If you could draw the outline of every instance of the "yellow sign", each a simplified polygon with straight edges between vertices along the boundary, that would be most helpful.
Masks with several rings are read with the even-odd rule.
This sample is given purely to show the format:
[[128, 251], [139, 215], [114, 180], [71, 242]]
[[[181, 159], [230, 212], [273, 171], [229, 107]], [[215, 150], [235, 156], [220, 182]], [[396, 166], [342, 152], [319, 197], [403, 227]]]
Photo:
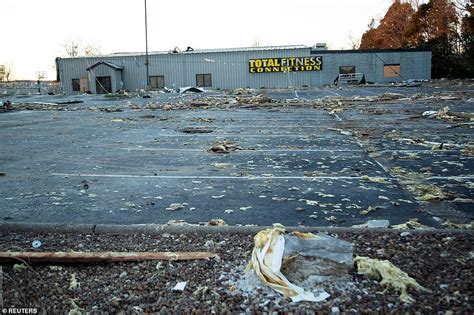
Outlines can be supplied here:
[[295, 57], [273, 58], [251, 59], [249, 61], [249, 73], [261, 73], [284, 72], [311, 71], [320, 71], [322, 68], [322, 56], [314, 56], [312, 57]]

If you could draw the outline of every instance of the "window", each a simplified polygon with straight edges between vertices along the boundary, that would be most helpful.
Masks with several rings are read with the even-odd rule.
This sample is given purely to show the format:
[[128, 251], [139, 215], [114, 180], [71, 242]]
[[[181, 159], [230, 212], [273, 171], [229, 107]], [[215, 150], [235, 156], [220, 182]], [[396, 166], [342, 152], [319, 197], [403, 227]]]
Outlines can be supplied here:
[[387, 64], [385, 65], [384, 66], [384, 77], [400, 77], [400, 64]]
[[197, 74], [196, 77], [196, 85], [199, 87], [208, 87], [212, 86], [212, 83], [211, 74]]
[[75, 91], [80, 91], [80, 79], [72, 79], [72, 90]]
[[163, 75], [159, 75], [157, 76], [151, 76], [149, 77], [150, 83], [150, 88], [154, 89], [158, 89], [166, 87], [165, 86], [164, 77]]
[[339, 74], [351, 74], [355, 73], [355, 66], [340, 66], [339, 69]]

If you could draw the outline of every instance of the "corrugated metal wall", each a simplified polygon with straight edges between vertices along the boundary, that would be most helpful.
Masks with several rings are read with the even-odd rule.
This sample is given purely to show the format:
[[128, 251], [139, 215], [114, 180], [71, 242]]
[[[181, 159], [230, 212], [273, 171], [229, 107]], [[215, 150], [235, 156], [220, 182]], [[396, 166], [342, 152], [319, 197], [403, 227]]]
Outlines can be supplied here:
[[[313, 78], [312, 85], [330, 84], [335, 80], [339, 73], [339, 66], [356, 66], [356, 73], [364, 73], [366, 80], [371, 82], [382, 83], [394, 82], [412, 79], [431, 79], [431, 51], [414, 51], [398, 51], [390, 52], [386, 51], [362, 52], [343, 52], [335, 53], [330, 51], [317, 53], [323, 56], [323, 71]], [[384, 77], [384, 64], [400, 64], [400, 78], [390, 77]]]
[[[264, 88], [286, 88], [292, 86], [300, 87], [309, 86], [319, 86], [332, 83], [339, 73], [339, 66], [356, 65], [356, 72], [364, 73], [367, 81], [378, 82], [388, 82], [410, 79], [431, 79], [431, 51], [394, 51], [364, 52], [312, 51], [308, 48], [295, 48], [266, 50], [243, 50], [207, 52], [201, 53], [197, 51], [193, 52], [150, 54], [149, 59], [149, 75], [163, 75], [166, 87], [196, 86], [196, 74], [212, 74], [212, 88], [228, 89], [240, 87]], [[145, 60], [145, 55], [124, 55], [120, 56], [109, 56], [82, 58], [64, 58], [58, 60], [59, 72], [62, 86], [65, 93], [69, 94], [73, 93], [71, 79], [88, 78], [87, 68], [100, 61], [107, 61], [123, 67], [123, 81], [125, 89], [131, 91], [144, 88], [146, 83]], [[279, 73], [249, 73], [249, 59], [318, 56], [323, 56], [322, 71]], [[401, 78], [383, 78], [383, 64], [401, 64]]]

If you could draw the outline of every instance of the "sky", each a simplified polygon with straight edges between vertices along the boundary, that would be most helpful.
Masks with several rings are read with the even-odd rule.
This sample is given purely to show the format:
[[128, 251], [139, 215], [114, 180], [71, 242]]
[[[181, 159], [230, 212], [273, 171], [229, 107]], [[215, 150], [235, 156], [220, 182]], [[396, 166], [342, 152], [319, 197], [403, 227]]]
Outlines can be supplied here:
[[[301, 44], [311, 46], [317, 43], [327, 43], [330, 49], [351, 49], [351, 38], [359, 39], [372, 18], [380, 20], [394, 0], [226, 0], [147, 0], [148, 24], [148, 51], [167, 51], [177, 47], [184, 50], [189, 46], [198, 49], [244, 47], [254, 46], [295, 45]], [[12, 69], [12, 79], [36, 79], [39, 71], [47, 72], [46, 79], [55, 79], [55, 57], [67, 57], [65, 45], [75, 41], [83, 47], [89, 45], [99, 48], [102, 54], [117, 52], [144, 52], [145, 48], [144, 0], [0, 0], [0, 19], [2, 26], [0, 33], [0, 63]]]

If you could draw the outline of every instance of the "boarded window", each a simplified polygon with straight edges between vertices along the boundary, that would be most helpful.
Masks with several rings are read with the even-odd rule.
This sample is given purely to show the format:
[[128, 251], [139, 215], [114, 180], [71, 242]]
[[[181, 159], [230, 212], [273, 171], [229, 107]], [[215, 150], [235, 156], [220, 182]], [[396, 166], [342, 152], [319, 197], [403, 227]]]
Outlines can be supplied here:
[[72, 90], [75, 91], [81, 91], [80, 86], [80, 79], [72, 79]]
[[339, 69], [339, 74], [351, 74], [355, 73], [355, 71], [356, 67], [354, 66], [340, 66]]
[[151, 76], [149, 77], [150, 83], [150, 88], [155, 89], [160, 89], [165, 87], [164, 75], [159, 75], [157, 76]]
[[385, 65], [384, 66], [384, 77], [400, 77], [400, 64], [387, 64]]
[[196, 86], [201, 87], [211, 87], [212, 85], [212, 83], [211, 74], [197, 74], [196, 77]]

